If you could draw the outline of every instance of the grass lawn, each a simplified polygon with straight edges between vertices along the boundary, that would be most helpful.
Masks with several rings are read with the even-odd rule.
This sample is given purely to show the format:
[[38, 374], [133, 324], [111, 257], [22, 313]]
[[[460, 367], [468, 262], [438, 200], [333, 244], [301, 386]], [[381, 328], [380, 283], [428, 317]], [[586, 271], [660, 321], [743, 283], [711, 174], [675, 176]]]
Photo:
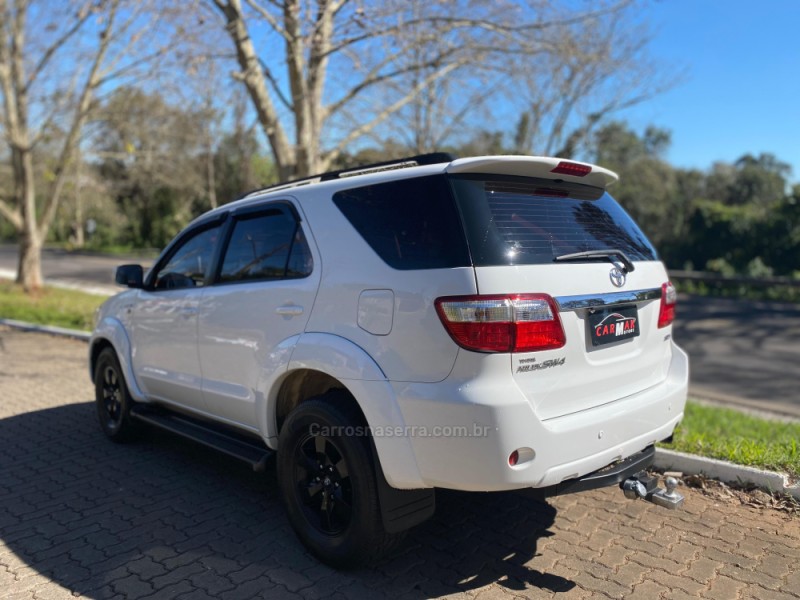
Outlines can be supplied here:
[[71, 290], [67, 290], [49, 287], [43, 289], [35, 295], [26, 295], [21, 287], [10, 282], [0, 280], [0, 318], [13, 319], [38, 324], [59, 326], [74, 329], [90, 331], [93, 327], [93, 316], [95, 310], [107, 297]]
[[683, 421], [677, 430], [672, 444], [660, 444], [665, 448], [760, 468], [787, 472], [794, 477], [800, 477], [800, 423], [767, 420], [734, 410], [698, 404], [690, 401], [687, 405]]

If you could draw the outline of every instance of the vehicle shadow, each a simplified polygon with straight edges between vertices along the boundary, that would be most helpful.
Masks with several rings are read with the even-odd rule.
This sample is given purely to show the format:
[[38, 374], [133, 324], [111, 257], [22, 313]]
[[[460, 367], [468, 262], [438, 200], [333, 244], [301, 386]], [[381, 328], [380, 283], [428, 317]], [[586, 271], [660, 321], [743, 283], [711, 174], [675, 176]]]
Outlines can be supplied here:
[[0, 419], [0, 579], [12, 592], [35, 589], [55, 583], [77, 595], [93, 598], [195, 597], [236, 598], [326, 597], [337, 593], [346, 598], [420, 598], [470, 591], [494, 582], [511, 590], [538, 588], [563, 592], [576, 586], [572, 581], [527, 567], [555, 519], [556, 509], [514, 493], [474, 494], [443, 492], [437, 495], [437, 515], [411, 532], [398, 552], [373, 568], [340, 573], [322, 565], [304, 550], [290, 529], [279, 500], [274, 471], [258, 475], [239, 462], [184, 440], [152, 430], [136, 444], [118, 445], [107, 441], [95, 424], [93, 403], [80, 403]]

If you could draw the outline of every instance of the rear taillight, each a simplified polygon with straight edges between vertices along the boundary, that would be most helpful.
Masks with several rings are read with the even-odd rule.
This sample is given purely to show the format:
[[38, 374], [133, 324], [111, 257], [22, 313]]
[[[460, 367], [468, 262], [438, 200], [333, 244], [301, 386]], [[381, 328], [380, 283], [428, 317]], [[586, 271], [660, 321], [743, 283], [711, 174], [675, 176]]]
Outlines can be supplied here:
[[677, 298], [677, 293], [675, 287], [669, 282], [662, 284], [662, 289], [660, 309], [658, 321], [658, 328], [662, 328], [668, 326], [674, 321]]
[[455, 342], [465, 349], [483, 352], [528, 352], [561, 348], [565, 343], [565, 336], [553, 298], [544, 294], [521, 294], [517, 295], [483, 295], [444, 297], [436, 300], [435, 305], [443, 324]]

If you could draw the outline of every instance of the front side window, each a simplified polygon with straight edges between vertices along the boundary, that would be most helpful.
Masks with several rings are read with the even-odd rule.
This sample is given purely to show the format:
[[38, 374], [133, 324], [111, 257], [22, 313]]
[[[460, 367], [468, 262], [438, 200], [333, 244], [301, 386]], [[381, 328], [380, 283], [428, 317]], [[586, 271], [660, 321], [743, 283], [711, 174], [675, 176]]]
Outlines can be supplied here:
[[158, 270], [153, 281], [155, 290], [164, 290], [197, 287], [203, 286], [212, 260], [214, 249], [220, 230], [220, 226], [215, 226], [193, 235], [181, 243], [177, 250], [173, 252], [166, 264]]
[[235, 222], [233, 231], [223, 259], [219, 279], [221, 283], [261, 280], [271, 280], [304, 277], [311, 273], [312, 264], [311, 253], [301, 228], [292, 215], [285, 210], [275, 209], [258, 215], [240, 218]]

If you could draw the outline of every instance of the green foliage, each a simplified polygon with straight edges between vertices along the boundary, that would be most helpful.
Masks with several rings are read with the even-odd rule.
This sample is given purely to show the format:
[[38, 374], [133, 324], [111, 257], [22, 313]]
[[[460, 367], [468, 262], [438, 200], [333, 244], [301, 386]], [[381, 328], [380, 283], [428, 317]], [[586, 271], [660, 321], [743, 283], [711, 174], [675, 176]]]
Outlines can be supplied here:
[[616, 171], [620, 176], [620, 181], [610, 190], [614, 196], [632, 216], [657, 247], [662, 248], [678, 233], [670, 223], [675, 221], [678, 183], [675, 170], [661, 158], [670, 143], [670, 132], [650, 126], [641, 137], [623, 123], [613, 122], [598, 130], [595, 137], [595, 162]]
[[735, 164], [734, 178], [729, 187], [726, 200], [732, 204], [743, 204], [760, 206], [764, 208], [769, 208], [785, 195], [786, 179], [791, 171], [789, 165], [778, 160], [774, 155], [762, 153], [757, 157], [747, 154], [738, 159]]
[[[220, 117], [207, 107], [170, 104], [157, 92], [150, 93], [134, 88], [118, 88], [102, 103], [95, 126], [91, 156], [100, 160], [75, 166], [75, 174], [66, 185], [64, 201], [51, 232], [50, 241], [73, 244], [89, 218], [96, 222], [96, 231], [84, 241], [87, 248], [161, 248], [193, 218], [216, 203], [223, 204], [278, 180], [274, 163], [263, 154], [253, 126], [247, 126], [243, 107], [234, 111], [234, 123], [221, 133]], [[664, 160], [672, 134], [653, 125], [638, 133], [622, 122], [610, 122], [595, 131], [589, 160], [619, 172], [620, 180], [610, 191], [653, 241], [669, 269], [707, 270], [725, 275], [788, 276], [800, 270], [800, 184], [788, 191], [789, 167], [772, 154], [745, 155], [732, 164], [716, 163], [708, 172], [675, 168]], [[459, 145], [440, 149], [460, 156], [518, 153], [533, 126], [530, 114], [521, 114], [514, 131], [466, 130]], [[377, 145], [342, 155], [331, 168], [346, 168], [402, 157], [414, 153], [405, 143], [386, 139]], [[0, 218], [0, 239], [14, 239], [15, 233], [8, 222]], [[765, 294], [785, 299], [796, 294], [767, 290]], [[693, 289], [715, 291], [704, 284], [692, 284]]]
[[624, 123], [620, 122], [612, 122], [597, 131], [595, 135], [595, 155], [594, 160], [599, 164], [614, 169], [627, 169], [643, 158], [661, 158], [668, 148], [671, 142], [671, 135], [669, 131], [650, 126], [645, 131], [641, 138]]
[[19, 320], [32, 323], [57, 326], [88, 331], [93, 328], [94, 312], [106, 298], [77, 291], [52, 288], [45, 288], [33, 295], [26, 294], [21, 287], [10, 282], [0, 281], [0, 318]]
[[[769, 286], [755, 286], [743, 283], [727, 283], [690, 281], [678, 279], [672, 279], [677, 289], [681, 293], [705, 296], [715, 296], [742, 299], [781, 302], [800, 303], [800, 288], [777, 285]], [[800, 273], [793, 278], [800, 279]]]
[[733, 164], [716, 163], [707, 174], [694, 170], [676, 169], [661, 159], [671, 140], [668, 132], [650, 126], [640, 135], [623, 123], [614, 122], [603, 127], [595, 133], [593, 161], [619, 172], [620, 182], [610, 191], [637, 221], [659, 250], [662, 258], [669, 268], [707, 270], [730, 276], [738, 274], [759, 277], [774, 275], [788, 275], [800, 269], [800, 185], [787, 194], [787, 183], [791, 168], [771, 154], [745, 155]]
[[102, 121], [98, 132], [97, 141], [103, 161], [97, 166], [98, 174], [112, 192], [117, 212], [123, 219], [99, 222], [96, 237], [102, 242], [161, 248], [195, 215], [194, 206], [205, 194], [200, 157], [203, 149], [200, 124], [205, 118], [204, 113], [170, 105], [157, 93], [149, 94], [137, 89], [118, 88], [101, 109]]
[[245, 193], [277, 181], [277, 174], [271, 161], [258, 155], [259, 147], [254, 131], [237, 127], [234, 131], [223, 137], [218, 146], [214, 158], [216, 177], [216, 192], [220, 203], [226, 203], [239, 198]]
[[689, 243], [683, 250], [687, 258], [691, 259], [698, 268], [714, 270], [714, 261], [724, 261], [724, 264], [732, 266], [732, 272], [725, 272], [726, 276], [742, 272], [746, 265], [758, 254], [760, 241], [755, 234], [759, 227], [763, 213], [758, 207], [751, 205], [729, 205], [719, 200], [694, 199], [694, 208], [689, 219], [687, 240]]
[[690, 401], [687, 405], [684, 419], [677, 429], [672, 444], [661, 444], [667, 448], [755, 467], [786, 472], [795, 477], [800, 476], [800, 423], [767, 420], [734, 410], [698, 404]]
[[4, 219], [0, 217], [0, 242], [5, 241], [11, 241], [15, 239], [16, 235], [16, 231], [12, 224]]
[[241, 121], [214, 146], [210, 127], [216, 117], [208, 108], [187, 107], [168, 103], [160, 94], [119, 87], [110, 97], [102, 108], [95, 140], [101, 160], [95, 167], [95, 172], [112, 201], [104, 210], [86, 213], [97, 222], [97, 229], [86, 246], [100, 249], [108, 247], [162, 248], [192, 219], [212, 207], [212, 197], [222, 204], [238, 198], [244, 193], [275, 181], [274, 164], [259, 153], [259, 145], [252, 128], [247, 130]]

